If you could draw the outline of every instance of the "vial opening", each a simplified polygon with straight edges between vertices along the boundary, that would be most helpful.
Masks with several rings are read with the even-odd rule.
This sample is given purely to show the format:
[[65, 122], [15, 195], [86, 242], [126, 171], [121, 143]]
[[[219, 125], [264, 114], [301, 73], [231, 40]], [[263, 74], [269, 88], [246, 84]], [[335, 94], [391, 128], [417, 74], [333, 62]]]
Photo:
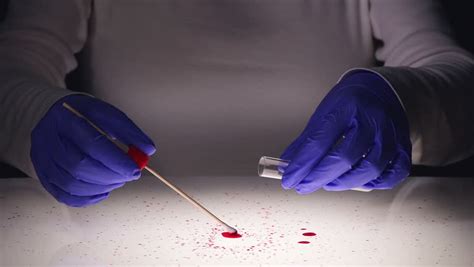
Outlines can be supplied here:
[[265, 170], [265, 165], [266, 157], [264, 156], [260, 158], [258, 165], [258, 175], [261, 176], [262, 176]]
[[283, 173], [285, 168], [288, 166], [289, 162], [281, 159], [264, 156], [260, 158], [258, 166], [258, 175], [261, 177], [271, 178], [278, 179], [282, 179]]

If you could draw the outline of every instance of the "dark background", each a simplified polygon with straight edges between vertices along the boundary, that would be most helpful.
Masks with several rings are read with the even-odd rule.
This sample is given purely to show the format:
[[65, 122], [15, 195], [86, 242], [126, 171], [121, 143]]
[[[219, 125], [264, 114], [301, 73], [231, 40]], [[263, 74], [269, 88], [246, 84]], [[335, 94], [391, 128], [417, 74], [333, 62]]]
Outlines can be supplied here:
[[[454, 31], [455, 37], [460, 45], [474, 54], [474, 32], [473, 28], [474, 22], [474, 1], [470, 0], [459, 0], [455, 1], [451, 0], [441, 0], [445, 14]], [[413, 176], [457, 176], [474, 177], [474, 155], [473, 157], [458, 163], [443, 167], [413, 166], [412, 173]], [[15, 177], [25, 177], [25, 174], [11, 167], [6, 164], [0, 163], [0, 178]], [[0, 22], [6, 16], [8, 9], [8, 0], [0, 0]], [[70, 87], [78, 87], [74, 85], [74, 78], [68, 79]]]

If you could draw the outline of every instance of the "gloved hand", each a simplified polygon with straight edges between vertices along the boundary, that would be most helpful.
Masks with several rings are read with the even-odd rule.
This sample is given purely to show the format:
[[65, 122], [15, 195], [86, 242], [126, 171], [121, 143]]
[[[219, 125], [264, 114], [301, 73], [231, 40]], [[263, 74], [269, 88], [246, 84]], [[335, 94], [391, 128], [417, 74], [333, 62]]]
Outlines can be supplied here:
[[408, 122], [404, 111], [396, 95], [387, 82], [376, 74], [365, 70], [360, 70], [348, 74], [330, 91], [317, 108], [303, 132], [284, 152], [280, 158], [291, 161], [284, 173], [282, 180], [282, 187], [286, 189], [294, 189], [301, 194], [307, 194], [322, 188], [328, 191], [341, 191], [353, 188], [376, 189], [390, 189], [408, 176], [411, 165], [411, 146]]
[[31, 135], [31, 149], [30, 154], [32, 162], [43, 187], [60, 202], [76, 207], [91, 205], [107, 198], [111, 191], [122, 186], [127, 182], [138, 179], [141, 175], [140, 169], [134, 161], [125, 153], [83, 119], [77, 116], [62, 106], [62, 103], [66, 102], [110, 135], [116, 138], [125, 144], [134, 146], [148, 155], [152, 155], [156, 150], [152, 141], [122, 112], [111, 105], [93, 97], [78, 94], [67, 96], [56, 102], [34, 128]]

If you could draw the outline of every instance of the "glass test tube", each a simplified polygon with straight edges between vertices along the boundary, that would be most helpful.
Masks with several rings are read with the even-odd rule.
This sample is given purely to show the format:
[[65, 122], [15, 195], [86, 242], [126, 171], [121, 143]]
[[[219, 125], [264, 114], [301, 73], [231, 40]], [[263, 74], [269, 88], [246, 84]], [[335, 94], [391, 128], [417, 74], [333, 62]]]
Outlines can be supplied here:
[[[278, 179], [282, 179], [282, 177], [286, 167], [288, 166], [290, 162], [282, 159], [265, 156], [262, 156], [259, 161], [258, 166], [258, 175], [261, 177], [271, 178]], [[372, 189], [357, 188], [353, 188], [350, 190], [365, 192], [370, 192], [371, 190]]]
[[289, 165], [289, 161], [287, 161], [282, 159], [264, 156], [262, 156], [259, 161], [258, 168], [258, 175], [261, 177], [271, 178], [278, 179], [282, 179], [283, 174], [286, 167]]

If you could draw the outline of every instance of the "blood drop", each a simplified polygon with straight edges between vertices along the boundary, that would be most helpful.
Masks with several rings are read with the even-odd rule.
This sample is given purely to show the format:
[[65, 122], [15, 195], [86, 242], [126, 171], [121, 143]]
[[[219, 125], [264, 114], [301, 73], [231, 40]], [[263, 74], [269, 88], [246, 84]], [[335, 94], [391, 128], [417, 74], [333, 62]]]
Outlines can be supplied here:
[[303, 236], [316, 236], [316, 233], [312, 232], [307, 232], [303, 233]]
[[307, 241], [300, 241], [297, 243], [302, 244], [308, 244], [311, 242]]
[[242, 236], [237, 232], [223, 232], [222, 235], [223, 237], [228, 238], [241, 238]]

